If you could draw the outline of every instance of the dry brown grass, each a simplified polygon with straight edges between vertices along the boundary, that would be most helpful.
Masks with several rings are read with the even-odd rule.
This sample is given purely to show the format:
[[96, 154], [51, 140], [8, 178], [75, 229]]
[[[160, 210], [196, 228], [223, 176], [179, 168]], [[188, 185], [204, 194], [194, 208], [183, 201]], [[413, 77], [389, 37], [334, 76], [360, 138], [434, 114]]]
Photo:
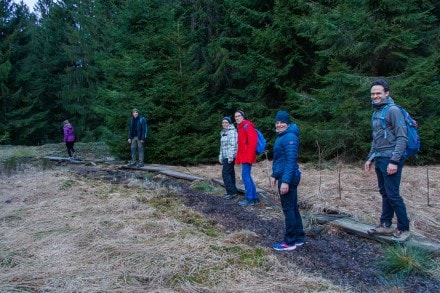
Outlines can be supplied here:
[[147, 191], [141, 187], [146, 183], [132, 178], [127, 188], [110, 183], [73, 176], [67, 169], [41, 170], [29, 168], [9, 176], [0, 176], [0, 261], [0, 292], [28, 292], [187, 292], [298, 292], [313, 291], [340, 292], [345, 290], [320, 277], [304, 273], [294, 265], [283, 267], [269, 248], [255, 248], [245, 244], [256, 235], [245, 231], [228, 236], [219, 231], [215, 236], [205, 234], [194, 225], [181, 222], [182, 217], [198, 217], [174, 197], [180, 190], [171, 190], [158, 186]]
[[[257, 236], [250, 231], [241, 231], [226, 235], [219, 230], [215, 233], [205, 233], [187, 217], [191, 217], [200, 220], [194, 212], [187, 209], [175, 199], [174, 195], [179, 194], [179, 190], [169, 190], [155, 184], [131, 178], [126, 188], [106, 182], [76, 177], [63, 168], [43, 171], [39, 168], [19, 168], [12, 176], [0, 175], [0, 292], [28, 291], [35, 292], [212, 292], [349, 292], [350, 289], [340, 287], [319, 276], [304, 272], [293, 264], [282, 266], [269, 248], [247, 246]], [[336, 210], [366, 222], [375, 223], [380, 211], [380, 197], [376, 190], [376, 179], [374, 173], [365, 173], [360, 165], [343, 165], [341, 169], [341, 187], [338, 182], [338, 169], [331, 165], [320, 171], [310, 165], [301, 165], [303, 176], [299, 192], [302, 204], [309, 207], [311, 211]], [[401, 189], [407, 203], [413, 233], [439, 239], [440, 206], [439, 191], [440, 167], [429, 166], [431, 205], [427, 206], [427, 167], [405, 167]], [[202, 165], [193, 167], [175, 167], [171, 168], [207, 178], [220, 178], [221, 165]], [[258, 187], [270, 191], [269, 183], [270, 165], [266, 160], [253, 166], [253, 175]], [[18, 150], [22, 156], [41, 156], [47, 151], [41, 148], [26, 148]], [[0, 149], [0, 157], [17, 156], [17, 149]], [[62, 156], [65, 147], [60, 143], [57, 147]], [[237, 167], [238, 180], [241, 168]]]

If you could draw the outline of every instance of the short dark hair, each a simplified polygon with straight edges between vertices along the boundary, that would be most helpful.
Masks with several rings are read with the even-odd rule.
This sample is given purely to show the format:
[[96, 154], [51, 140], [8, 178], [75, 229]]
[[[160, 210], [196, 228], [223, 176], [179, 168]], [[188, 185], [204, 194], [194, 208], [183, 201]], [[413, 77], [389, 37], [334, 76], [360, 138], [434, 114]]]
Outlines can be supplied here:
[[371, 85], [370, 89], [374, 86], [379, 85], [383, 86], [383, 87], [385, 91], [389, 91], [389, 87], [388, 82], [384, 79], [378, 79], [374, 81], [373, 82]]

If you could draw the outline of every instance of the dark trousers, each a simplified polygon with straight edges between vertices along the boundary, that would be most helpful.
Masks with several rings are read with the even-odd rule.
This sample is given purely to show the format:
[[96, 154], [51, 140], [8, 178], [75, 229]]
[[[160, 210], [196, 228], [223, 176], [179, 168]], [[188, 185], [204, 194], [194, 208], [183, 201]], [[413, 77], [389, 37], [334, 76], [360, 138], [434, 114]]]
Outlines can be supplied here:
[[222, 162], [222, 176], [226, 191], [227, 194], [232, 195], [237, 194], [236, 182], [235, 173], [234, 162], [230, 163], [228, 163], [228, 159], [223, 159]]
[[[289, 184], [289, 192], [283, 195], [280, 194], [281, 203], [283, 212], [285, 217], [285, 229], [284, 242], [290, 245], [300, 242], [304, 242], [305, 237], [305, 233], [303, 227], [302, 220], [299, 209], [298, 204], [298, 195], [297, 190], [300, 179], [299, 175], [293, 184]], [[280, 189], [281, 183], [282, 182], [278, 181], [278, 192]]]
[[389, 227], [392, 223], [392, 219], [395, 213], [397, 220], [397, 229], [404, 231], [409, 230], [409, 220], [407, 215], [406, 206], [403, 199], [400, 194], [400, 189], [401, 175], [404, 163], [404, 159], [400, 161], [397, 172], [392, 175], [387, 175], [387, 167], [390, 161], [390, 158], [382, 157], [375, 158], [375, 169], [378, 181], [379, 191], [382, 197], [382, 213], [379, 221]]
[[66, 145], [69, 157], [73, 157], [73, 156], [75, 152], [74, 147], [74, 143], [76, 142], [66, 142]]

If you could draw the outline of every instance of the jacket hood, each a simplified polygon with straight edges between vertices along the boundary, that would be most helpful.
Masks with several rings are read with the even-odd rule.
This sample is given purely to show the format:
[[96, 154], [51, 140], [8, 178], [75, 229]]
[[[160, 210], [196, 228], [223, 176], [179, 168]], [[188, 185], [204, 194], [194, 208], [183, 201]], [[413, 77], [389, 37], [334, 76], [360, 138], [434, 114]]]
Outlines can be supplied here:
[[292, 133], [296, 135], [297, 136], [299, 136], [300, 132], [300, 130], [298, 126], [296, 124], [292, 123], [292, 125], [291, 123], [287, 129], [280, 133], [278, 133], [278, 136], [280, 136], [284, 135], [288, 133]]
[[221, 132], [226, 132], [231, 130], [235, 130], [235, 126], [232, 124], [230, 124], [226, 129], [224, 128], [221, 129]]
[[372, 103], [371, 101], [373, 108], [380, 108], [386, 105], [390, 104], [394, 104], [394, 101], [391, 96], [387, 96], [381, 103], [377, 104], [376, 105], [373, 101]]
[[245, 119], [241, 122], [241, 123], [237, 125], [237, 128], [241, 128], [248, 124], [253, 126], [255, 129], [255, 127], [254, 123], [249, 120]]

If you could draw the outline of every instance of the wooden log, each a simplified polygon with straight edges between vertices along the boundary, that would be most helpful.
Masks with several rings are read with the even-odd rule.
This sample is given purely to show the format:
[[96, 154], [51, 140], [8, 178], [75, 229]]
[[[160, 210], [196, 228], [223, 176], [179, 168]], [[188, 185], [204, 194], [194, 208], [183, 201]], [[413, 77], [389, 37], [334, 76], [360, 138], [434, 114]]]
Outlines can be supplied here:
[[150, 166], [146, 166], [148, 165], [141, 167], [132, 166], [134, 167], [124, 166], [122, 166], [119, 168], [126, 169], [141, 170], [153, 172], [157, 172], [166, 171], [167, 169], [162, 167]]
[[86, 164], [90, 162], [90, 161], [77, 160], [69, 158], [70, 157], [53, 157], [49, 156], [47, 157], [43, 157], [43, 159], [47, 159], [53, 161], [64, 162], [72, 164]]
[[383, 243], [394, 244], [398, 243], [419, 248], [421, 249], [440, 256], [440, 243], [428, 239], [417, 237], [396, 238], [393, 236], [379, 235], [375, 234], [371, 235], [366, 232], [370, 229], [375, 227], [374, 226], [356, 221], [350, 218], [345, 216], [331, 215], [321, 215], [313, 215], [314, 219], [318, 221], [318, 223], [322, 224], [326, 224], [331, 223], [341, 229], [348, 233], [356, 235], [365, 238], [371, 239]]
[[191, 175], [184, 173], [179, 172], [170, 170], [163, 170], [158, 173], [160, 173], [169, 176], [174, 177], [179, 179], [183, 179], [191, 181], [201, 180], [205, 180], [204, 178]]

